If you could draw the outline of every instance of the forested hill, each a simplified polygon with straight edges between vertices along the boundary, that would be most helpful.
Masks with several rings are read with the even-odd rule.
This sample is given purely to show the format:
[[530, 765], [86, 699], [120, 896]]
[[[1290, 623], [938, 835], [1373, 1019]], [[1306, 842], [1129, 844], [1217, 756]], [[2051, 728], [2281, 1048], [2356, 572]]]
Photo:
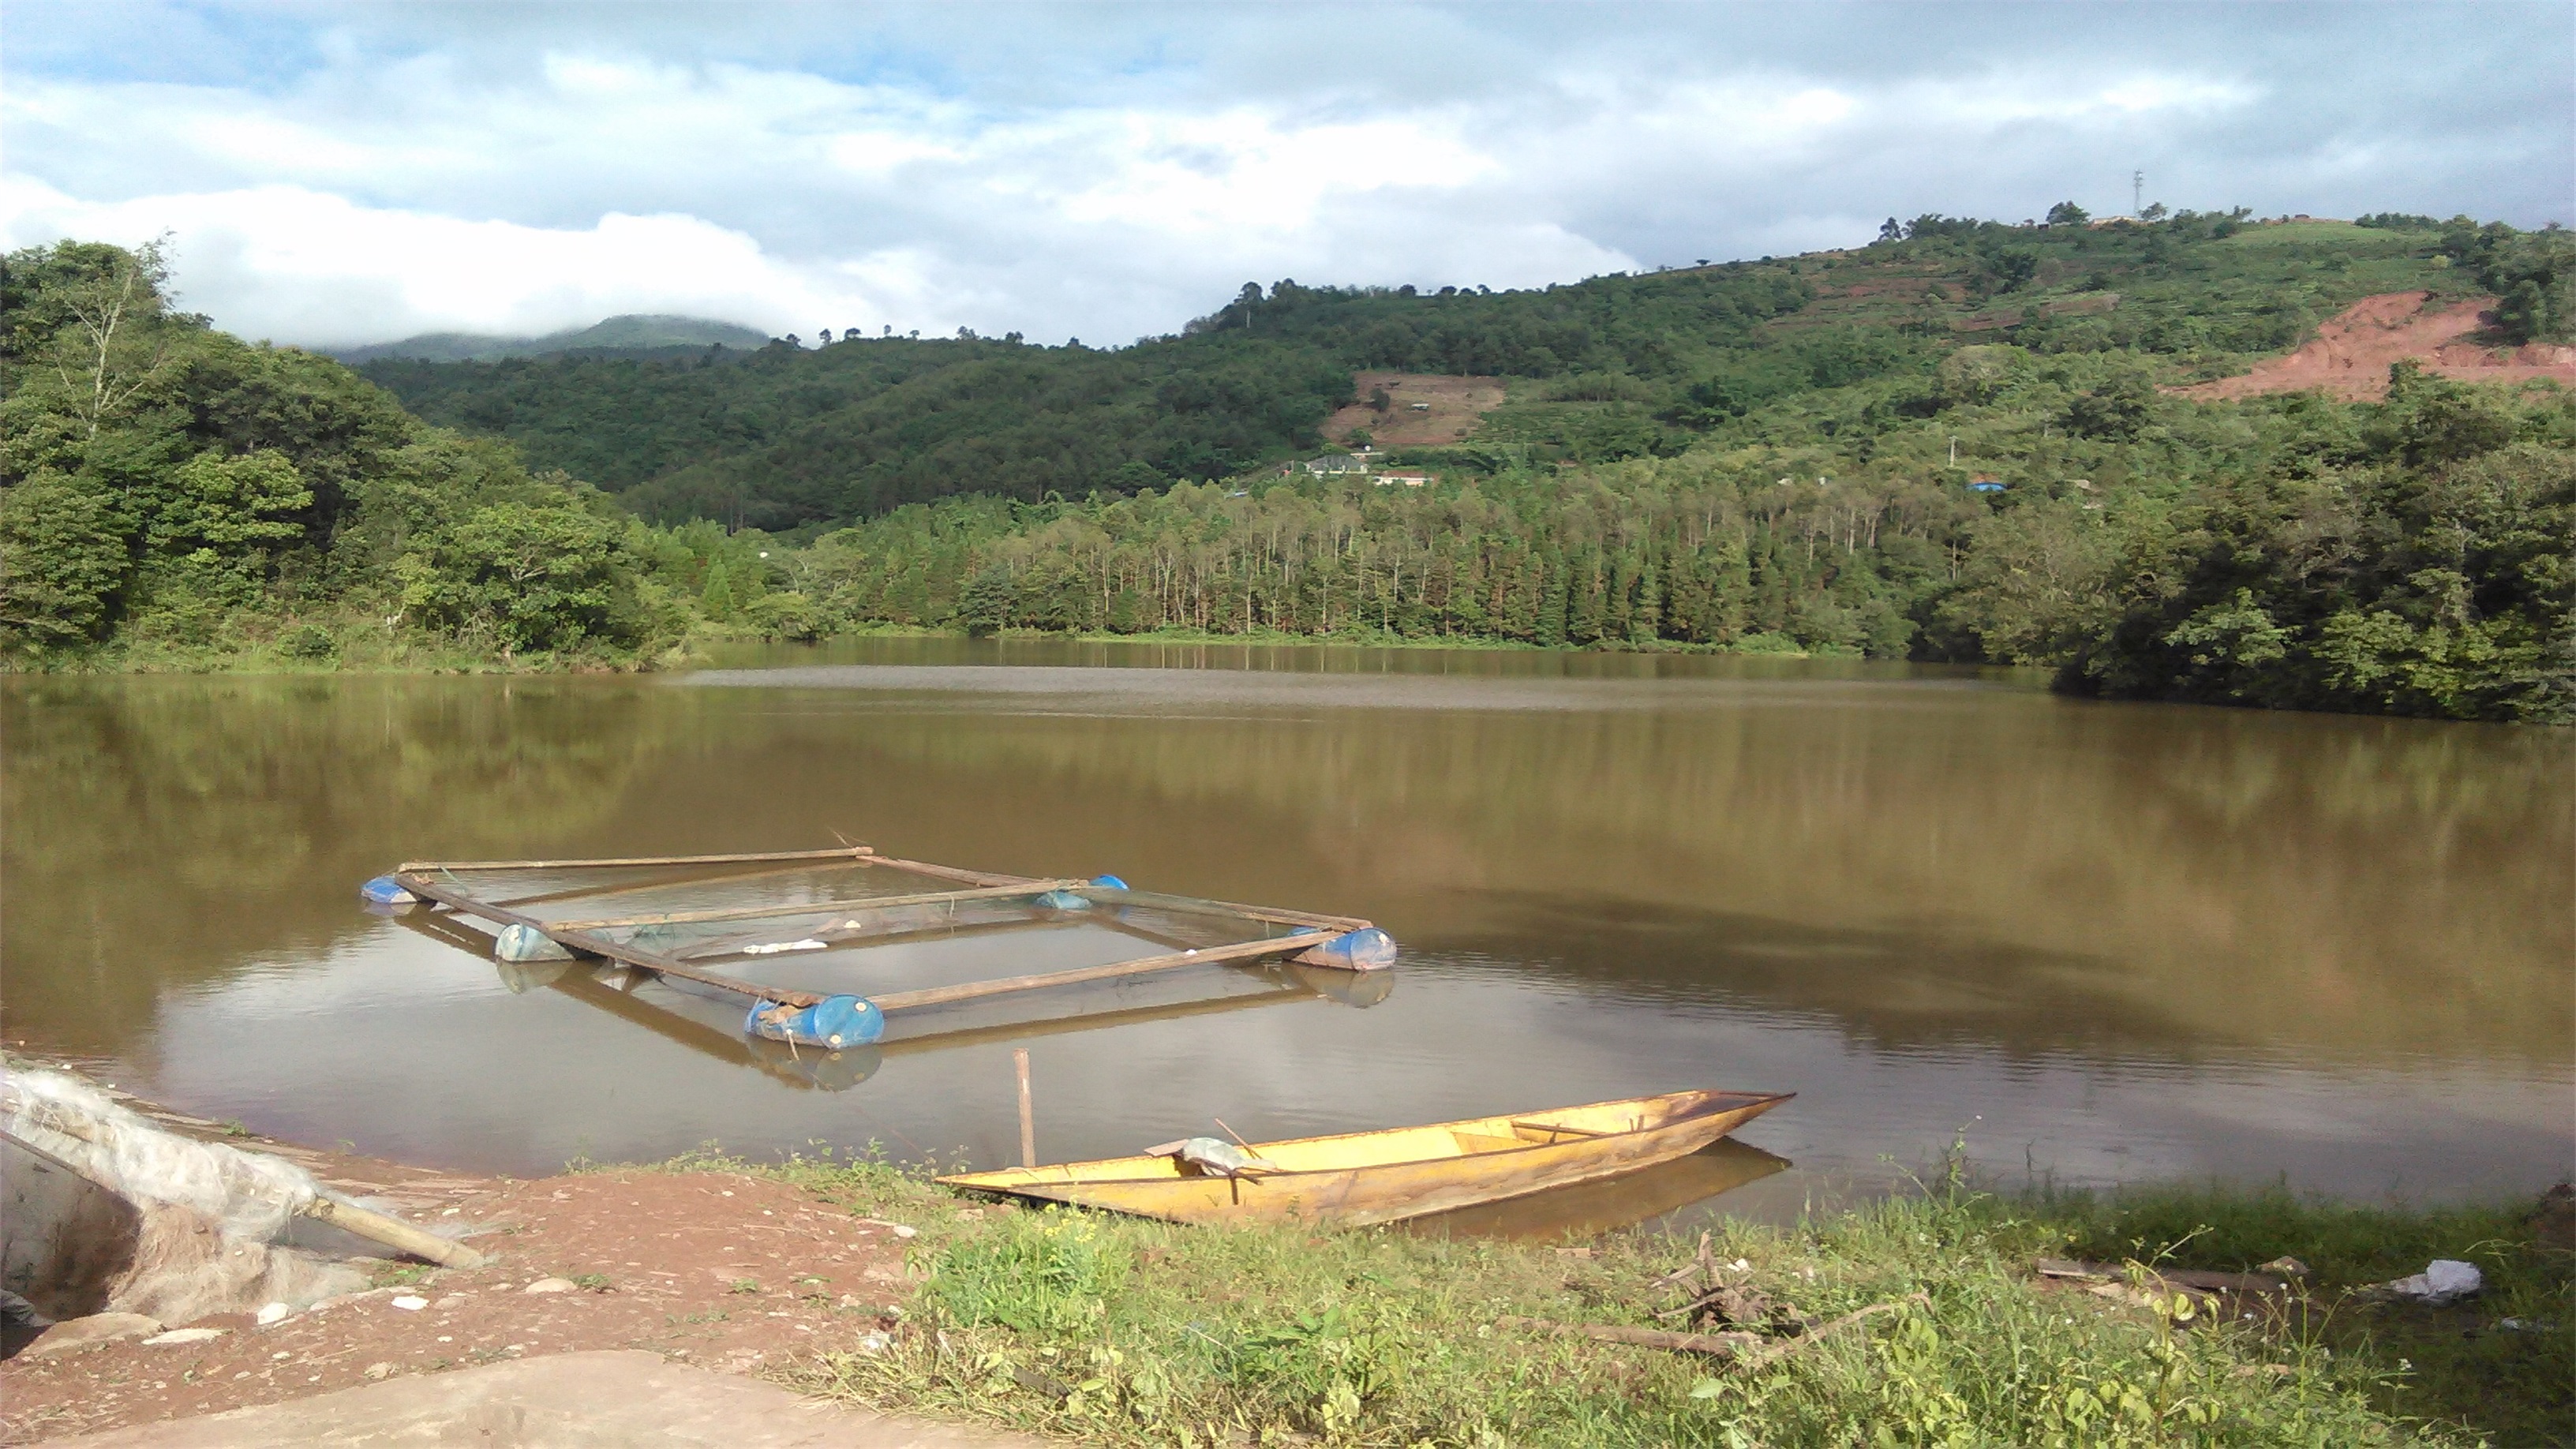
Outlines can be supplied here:
[[1705, 267], [1512, 292], [1254, 285], [1180, 334], [1109, 351], [985, 339], [860, 338], [666, 361], [573, 357], [478, 363], [371, 362], [363, 370], [426, 420], [514, 440], [534, 467], [564, 469], [663, 522], [702, 517], [776, 530], [867, 518], [903, 503], [977, 492], [1031, 501], [1226, 476], [1347, 440], [1320, 432], [1359, 368], [1511, 378], [1511, 399], [1463, 453], [1414, 460], [1468, 468], [1677, 455], [1711, 436], [1765, 431], [1764, 410], [1827, 414], [1850, 444], [1938, 411], [1935, 368], [1962, 345], [2008, 343], [2034, 355], [2092, 359], [2135, 378], [2180, 382], [2241, 371], [2364, 295], [2420, 289], [2440, 297], [2503, 294], [2506, 332], [2549, 332], [2569, 281], [2562, 235], [2382, 216], [2375, 225], [2253, 222], [2240, 213], [2166, 216], [2151, 224], [2015, 226], [1926, 215], [1852, 251]]
[[[2484, 344], [2565, 338], [2576, 271], [2569, 234], [2377, 216], [2369, 226], [2187, 215], [2148, 226], [2016, 228], [1924, 217], [1859, 250], [1501, 294], [1252, 288], [1178, 335], [1108, 352], [968, 338], [788, 345], [672, 363], [583, 359], [370, 368], [432, 422], [327, 357], [245, 343], [166, 306], [156, 254], [72, 241], [0, 257], [0, 664], [10, 668], [633, 667], [707, 635], [810, 639], [871, 627], [1485, 641], [1564, 647], [1808, 652], [2049, 666], [2063, 689], [2114, 696], [2496, 720], [2576, 717], [2576, 396], [2564, 346], [2501, 355]], [[2484, 326], [2430, 364], [2321, 371], [2329, 390], [2274, 393], [2236, 376], [2365, 296], [2370, 341]], [[1451, 439], [1392, 454], [1424, 486], [1266, 466], [1366, 430]], [[1388, 388], [1490, 409], [1471, 436], [1415, 428]], [[1508, 389], [1418, 377], [1448, 368], [1504, 378]]]

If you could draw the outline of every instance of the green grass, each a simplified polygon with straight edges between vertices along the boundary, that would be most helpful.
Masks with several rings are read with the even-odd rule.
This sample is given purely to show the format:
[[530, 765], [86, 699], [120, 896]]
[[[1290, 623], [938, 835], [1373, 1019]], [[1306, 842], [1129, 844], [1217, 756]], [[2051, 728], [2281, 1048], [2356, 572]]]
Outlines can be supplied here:
[[[698, 1156], [674, 1165], [766, 1171], [858, 1212], [917, 1225], [910, 1261], [923, 1280], [883, 1349], [832, 1343], [780, 1373], [795, 1388], [865, 1404], [1116, 1446], [1323, 1441], [1359, 1445], [2506, 1445], [2576, 1443], [2567, 1426], [2569, 1255], [2532, 1248], [2509, 1212], [2467, 1208], [2409, 1212], [2318, 1204], [2282, 1195], [2176, 1191], [2117, 1197], [2003, 1197], [1948, 1187], [1783, 1229], [1729, 1224], [1711, 1244], [1720, 1261], [1746, 1260], [1744, 1278], [1813, 1321], [1884, 1303], [1899, 1306], [1747, 1373], [1703, 1357], [1498, 1327], [1504, 1317], [1665, 1328], [1685, 1292], [1657, 1280], [1689, 1263], [1693, 1244], [1653, 1235], [1613, 1234], [1581, 1256], [1538, 1245], [1440, 1239], [1384, 1230], [1196, 1229], [1104, 1215], [992, 1209], [968, 1218], [959, 1199], [885, 1164], [798, 1160], [761, 1168]], [[2032, 1279], [2033, 1256], [2064, 1254], [2238, 1268], [2288, 1252], [2316, 1268], [2318, 1311], [2260, 1322], [2187, 1322]], [[2433, 1255], [2479, 1260], [2497, 1286], [2474, 1307], [2437, 1314], [2362, 1308], [2343, 1289], [2420, 1268]], [[2556, 1322], [2545, 1335], [2492, 1332], [2504, 1315]]]
[[[2405, 1371], [2381, 1384], [2373, 1399], [2384, 1410], [2436, 1419], [2508, 1446], [2576, 1443], [2576, 1253], [2536, 1245], [2522, 1216], [2526, 1206], [2467, 1205], [2406, 1209], [2309, 1201], [2282, 1191], [2164, 1188], [2104, 1199], [2076, 1196], [2051, 1199], [2044, 1208], [2083, 1256], [2112, 1259], [2141, 1252], [2141, 1245], [2172, 1244], [2174, 1265], [2245, 1271], [2287, 1251], [2311, 1267], [2311, 1296], [2326, 1307], [2313, 1332], [2322, 1343]], [[2436, 1257], [2475, 1262], [2486, 1279], [2485, 1291], [2472, 1301], [2444, 1310], [2398, 1309], [2366, 1302], [2354, 1290], [2420, 1271]], [[2499, 1331], [2504, 1320], [2548, 1327], [2534, 1331]]]

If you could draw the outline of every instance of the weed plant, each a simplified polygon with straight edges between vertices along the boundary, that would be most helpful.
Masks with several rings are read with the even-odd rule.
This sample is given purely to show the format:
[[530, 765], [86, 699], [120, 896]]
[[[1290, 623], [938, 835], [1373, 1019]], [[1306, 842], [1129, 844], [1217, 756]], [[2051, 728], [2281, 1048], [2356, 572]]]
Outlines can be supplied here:
[[[894, 1333], [832, 1345], [781, 1372], [795, 1388], [866, 1404], [1117, 1446], [1319, 1442], [1358, 1445], [2509, 1445], [2567, 1443], [2568, 1255], [2534, 1247], [2511, 1214], [2494, 1209], [2368, 1210], [2214, 1189], [2125, 1196], [1994, 1196], [1955, 1181], [1786, 1229], [1722, 1223], [1709, 1247], [1733, 1274], [1816, 1322], [1871, 1305], [1897, 1306], [1747, 1370], [1723, 1360], [1500, 1326], [1505, 1318], [1672, 1329], [1687, 1291], [1660, 1281], [1691, 1262], [1694, 1244], [1654, 1234], [1617, 1234], [1581, 1250], [1376, 1229], [1194, 1228], [1074, 1211], [970, 1204], [884, 1163], [802, 1159], [763, 1169], [701, 1157], [683, 1163], [771, 1172], [853, 1210], [917, 1225], [910, 1261], [918, 1283]], [[2072, 1254], [2138, 1265], [2248, 1267], [2287, 1252], [2312, 1264], [2316, 1311], [2218, 1323], [2180, 1299], [2152, 1308], [2042, 1284], [2028, 1270], [2034, 1256]], [[2347, 1287], [2416, 1270], [2435, 1255], [2475, 1259], [2497, 1285], [2487, 1299], [2447, 1317], [2360, 1307]], [[2499, 1316], [2560, 1325], [2547, 1333], [2496, 1333]]]

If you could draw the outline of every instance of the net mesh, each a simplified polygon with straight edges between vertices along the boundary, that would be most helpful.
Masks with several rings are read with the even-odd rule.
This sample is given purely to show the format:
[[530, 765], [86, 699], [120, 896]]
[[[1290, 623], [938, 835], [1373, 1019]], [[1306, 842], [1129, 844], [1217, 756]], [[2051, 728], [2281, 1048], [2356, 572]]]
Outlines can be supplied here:
[[[271, 1243], [324, 1190], [307, 1171], [275, 1158], [162, 1130], [91, 1085], [63, 1073], [12, 1068], [0, 1082], [0, 1129], [130, 1203], [136, 1211], [130, 1247], [121, 1241], [109, 1250], [131, 1255], [107, 1283], [105, 1308], [179, 1324], [214, 1313], [251, 1311], [279, 1301], [294, 1309], [366, 1286], [365, 1274], [349, 1266]], [[70, 1262], [83, 1244], [57, 1244], [57, 1256]], [[57, 1234], [85, 1231], [83, 1222], [58, 1224]]]

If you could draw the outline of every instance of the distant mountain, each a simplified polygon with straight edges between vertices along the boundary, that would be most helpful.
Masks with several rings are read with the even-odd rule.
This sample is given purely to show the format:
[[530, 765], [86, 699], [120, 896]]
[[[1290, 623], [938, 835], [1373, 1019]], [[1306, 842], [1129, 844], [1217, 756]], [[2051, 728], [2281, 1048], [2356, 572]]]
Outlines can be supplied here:
[[402, 359], [439, 362], [492, 361], [505, 358], [559, 355], [664, 355], [720, 345], [731, 349], [759, 349], [772, 340], [766, 333], [734, 323], [675, 315], [627, 314], [608, 318], [592, 326], [532, 338], [463, 333], [429, 333], [391, 342], [337, 350], [332, 354], [345, 363], [356, 364], [379, 359]]

